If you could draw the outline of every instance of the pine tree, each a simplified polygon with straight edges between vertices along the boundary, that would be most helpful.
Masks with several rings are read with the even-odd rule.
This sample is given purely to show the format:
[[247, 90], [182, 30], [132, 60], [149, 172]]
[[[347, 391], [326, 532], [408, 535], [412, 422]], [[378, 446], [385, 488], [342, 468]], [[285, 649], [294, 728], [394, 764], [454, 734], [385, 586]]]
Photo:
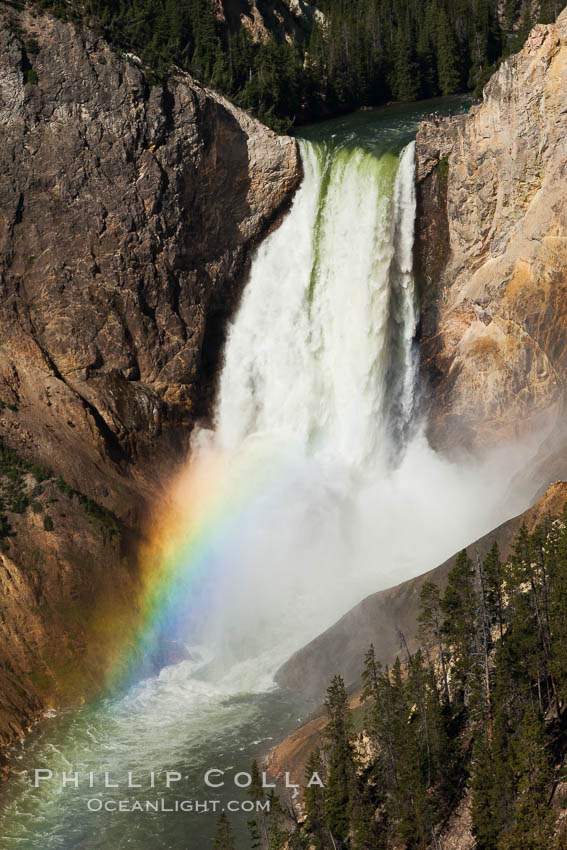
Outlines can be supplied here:
[[191, 70], [201, 80], [206, 83], [211, 81], [213, 68], [217, 54], [218, 36], [216, 32], [216, 23], [212, 4], [206, 0], [190, 0], [190, 11], [193, 28], [194, 44], [193, 53], [191, 57]]
[[439, 87], [442, 94], [447, 95], [460, 91], [461, 83], [458, 59], [457, 44], [446, 13], [444, 9], [442, 9], [439, 16], [437, 42], [437, 63]]
[[553, 535], [555, 539], [555, 544], [553, 552], [554, 561], [553, 578], [552, 586], [550, 590], [549, 607], [550, 630], [553, 636], [553, 640], [551, 648], [551, 668], [558, 687], [560, 699], [563, 705], [567, 699], [567, 505], [561, 518], [554, 523]]
[[268, 850], [283, 850], [286, 846], [289, 835], [289, 831], [284, 827], [285, 815], [279, 799], [272, 788], [267, 797], [269, 804]]
[[288, 842], [288, 850], [318, 850], [321, 845], [313, 844], [309, 836], [304, 834], [305, 833], [298, 824], [289, 837]]
[[434, 27], [429, 11], [432, 7], [431, 4], [427, 4], [425, 17], [418, 31], [417, 50], [417, 59], [420, 70], [421, 84], [421, 95], [424, 97], [433, 97], [439, 93], [437, 76], [436, 55], [436, 23]]
[[477, 850], [493, 850], [497, 847], [501, 824], [498, 811], [496, 805], [498, 792], [494, 767], [493, 752], [489, 746], [488, 737], [484, 732], [479, 731], [475, 739], [473, 752], [471, 786], [472, 796], [471, 805], [472, 829], [476, 842]]
[[[527, 623], [519, 623], [518, 610], [522, 610], [522, 615], [530, 620], [537, 635], [539, 647], [531, 653], [528, 658], [531, 663], [532, 677], [536, 679], [539, 692], [540, 709], [542, 705], [541, 686], [542, 678], [549, 683], [553, 696], [557, 716], [561, 715], [561, 706], [559, 694], [553, 671], [552, 656], [552, 638], [550, 628], [550, 579], [545, 551], [545, 545], [550, 528], [549, 524], [536, 528], [533, 535], [529, 535], [524, 523], [520, 529], [513, 554], [511, 576], [515, 591], [514, 595], [516, 628], [518, 633], [526, 632]], [[527, 586], [527, 593], [522, 589]]]
[[474, 589], [474, 571], [472, 562], [465, 549], [457, 555], [455, 566], [449, 573], [447, 584], [441, 604], [441, 609], [445, 617], [443, 628], [443, 633], [447, 642], [453, 649], [454, 668], [452, 676], [454, 695], [459, 701], [463, 700], [472, 666], [476, 623], [475, 622], [476, 600]]
[[513, 761], [516, 779], [516, 789], [513, 822], [511, 829], [506, 832], [500, 841], [501, 850], [549, 850], [552, 840], [551, 812], [548, 805], [551, 774], [550, 759], [546, 743], [543, 722], [533, 708], [527, 707], [518, 732]]
[[381, 666], [376, 657], [374, 645], [371, 644], [366, 654], [364, 661], [364, 669], [362, 675], [363, 689], [361, 697], [361, 701], [374, 700], [378, 698], [381, 674]]
[[419, 627], [419, 636], [427, 653], [434, 649], [436, 653], [436, 660], [439, 664], [444, 696], [447, 702], [450, 703], [450, 695], [446, 665], [445, 650], [443, 642], [443, 613], [441, 607], [441, 600], [439, 587], [429, 580], [422, 586], [420, 594], [420, 613], [418, 617]]
[[407, 679], [403, 682], [400, 663], [395, 664], [392, 673], [392, 682], [396, 706], [396, 736], [397, 740], [396, 757], [398, 768], [399, 785], [393, 792], [395, 814], [400, 823], [400, 833], [408, 845], [423, 848], [427, 846], [435, 819], [435, 802], [429, 790], [436, 773], [437, 761], [433, 746], [428, 689], [428, 675], [424, 666], [422, 653], [418, 651], [414, 656], [409, 656]]
[[[265, 815], [263, 811], [257, 811], [256, 816], [248, 821], [248, 825], [251, 841], [251, 849], [263, 847], [268, 841], [268, 830]], [[264, 791], [261, 774], [256, 759], [252, 763], [250, 772], [251, 782], [248, 790], [248, 794], [253, 802], [264, 802]]]
[[350, 841], [349, 850], [386, 850], [386, 837], [384, 831], [376, 821], [375, 814], [378, 803], [385, 800], [378, 798], [375, 787], [369, 779], [372, 773], [367, 772], [360, 776], [353, 776], [351, 791], [350, 818]]
[[234, 850], [234, 845], [230, 823], [224, 811], [222, 811], [218, 819], [216, 835], [213, 846], [213, 850]]
[[495, 541], [483, 563], [483, 569], [486, 580], [488, 610], [491, 623], [497, 625], [500, 637], [503, 637], [504, 627], [504, 569], [500, 559], [499, 547], [497, 541]]
[[415, 40], [408, 24], [404, 22], [399, 25], [396, 35], [396, 43], [394, 49], [392, 87], [396, 99], [404, 101], [412, 101], [417, 99], [420, 89], [419, 67], [417, 61], [415, 51]]
[[311, 754], [306, 766], [305, 775], [306, 784], [304, 788], [303, 796], [307, 829], [312, 838], [312, 842], [315, 850], [322, 850], [325, 846], [325, 828], [326, 824], [325, 805], [325, 789], [313, 778], [317, 776], [323, 781], [325, 773], [320, 751], [317, 747]]
[[355, 770], [353, 750], [351, 741], [352, 719], [346, 691], [342, 677], [337, 675], [332, 680], [327, 691], [326, 706], [329, 720], [325, 730], [325, 737], [329, 750], [327, 783], [325, 798], [325, 819], [327, 828], [338, 847], [343, 846], [349, 833], [349, 828], [351, 805], [351, 788]]

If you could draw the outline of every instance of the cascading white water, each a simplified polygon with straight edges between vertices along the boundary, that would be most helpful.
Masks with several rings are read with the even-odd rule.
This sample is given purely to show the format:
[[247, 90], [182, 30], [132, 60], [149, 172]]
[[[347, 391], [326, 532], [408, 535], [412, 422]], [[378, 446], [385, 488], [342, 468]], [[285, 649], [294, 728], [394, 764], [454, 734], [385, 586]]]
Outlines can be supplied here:
[[417, 360], [415, 346], [415, 337], [418, 321], [418, 303], [413, 272], [413, 257], [416, 203], [415, 180], [415, 143], [410, 143], [401, 154], [399, 168], [394, 188], [395, 225], [393, 243], [393, 257], [391, 276], [390, 324], [394, 347], [391, 357], [391, 368], [394, 379], [390, 388], [391, 418], [395, 426], [394, 438], [399, 448], [407, 437], [416, 411], [416, 370]]
[[358, 495], [367, 480], [383, 479], [399, 456], [413, 420], [415, 369], [414, 340], [418, 317], [412, 270], [415, 205], [413, 141], [398, 155], [386, 152], [378, 156], [363, 149], [301, 142], [304, 178], [289, 215], [257, 252], [239, 311], [229, 331], [220, 383], [213, 444], [224, 453], [247, 454], [252, 472], [272, 463], [268, 486], [256, 498], [255, 524], [230, 552], [230, 569], [222, 574], [222, 590], [213, 600], [206, 638], [226, 664], [251, 658], [256, 673], [274, 671], [276, 663], [331, 622], [372, 587], [367, 554], [360, 558], [357, 525], [360, 519]]
[[414, 166], [414, 142], [407, 146], [400, 157], [387, 153], [379, 158], [359, 148], [338, 150], [305, 142], [301, 143], [305, 175], [291, 214], [258, 251], [238, 316], [229, 334], [221, 380], [216, 422], [218, 443], [224, 450], [234, 450], [248, 435], [259, 432], [295, 442], [308, 453], [333, 457], [357, 466], [373, 464], [389, 452], [392, 428], [405, 432], [413, 414], [414, 359], [413, 346], [417, 317], [412, 271], [413, 234], [415, 213]]
[[415, 211], [414, 142], [405, 147], [399, 156], [387, 151], [378, 155], [361, 148], [301, 142], [305, 176], [289, 214], [258, 250], [239, 310], [228, 333], [212, 444], [229, 456], [246, 456], [253, 476], [268, 468], [267, 483], [256, 496], [254, 522], [233, 542], [209, 612], [210, 626], [203, 638], [228, 665], [250, 659], [250, 668], [266, 677], [291, 652], [316, 635], [367, 594], [430, 568], [509, 514], [511, 500], [503, 498], [510, 474], [499, 475], [502, 465], [495, 456], [485, 464], [454, 464], [430, 450], [415, 410], [417, 301], [412, 270]]

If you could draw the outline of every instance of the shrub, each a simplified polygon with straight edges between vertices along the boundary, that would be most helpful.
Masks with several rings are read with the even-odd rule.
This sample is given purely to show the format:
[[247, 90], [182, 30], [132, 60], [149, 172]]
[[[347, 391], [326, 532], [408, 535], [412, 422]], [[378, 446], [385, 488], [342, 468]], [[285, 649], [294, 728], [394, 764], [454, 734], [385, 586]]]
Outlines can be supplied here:
[[53, 477], [53, 473], [48, 467], [41, 465], [31, 463], [28, 468], [34, 477], [38, 484], [49, 479], [49, 478]]
[[4, 538], [10, 534], [10, 525], [7, 516], [4, 514], [0, 514], [0, 538]]

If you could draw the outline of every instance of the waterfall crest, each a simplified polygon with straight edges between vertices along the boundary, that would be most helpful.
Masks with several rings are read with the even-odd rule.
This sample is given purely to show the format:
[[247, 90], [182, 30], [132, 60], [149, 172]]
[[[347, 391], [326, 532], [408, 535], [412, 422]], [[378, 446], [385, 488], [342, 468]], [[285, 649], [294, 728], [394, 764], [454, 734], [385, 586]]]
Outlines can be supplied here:
[[360, 148], [335, 148], [328, 144], [302, 141], [301, 146], [305, 176], [288, 217], [258, 250], [238, 314], [228, 334], [216, 416], [216, 438], [222, 450], [235, 450], [249, 435], [266, 432], [301, 446], [309, 454], [328, 456], [357, 465], [386, 461], [395, 442], [406, 434], [413, 415], [415, 356], [413, 343], [418, 319], [412, 268], [415, 203], [413, 142], [398, 156], [387, 152], [378, 157]]

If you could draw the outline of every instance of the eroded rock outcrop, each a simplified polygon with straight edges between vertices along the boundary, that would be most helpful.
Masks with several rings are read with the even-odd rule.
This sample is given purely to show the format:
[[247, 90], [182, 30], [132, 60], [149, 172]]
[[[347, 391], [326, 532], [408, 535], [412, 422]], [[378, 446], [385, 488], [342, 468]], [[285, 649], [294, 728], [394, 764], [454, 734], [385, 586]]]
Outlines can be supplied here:
[[449, 122], [425, 122], [419, 129], [416, 146], [418, 187], [417, 268], [423, 292], [422, 371], [430, 390], [430, 438], [435, 446], [454, 447], [455, 442], [479, 446], [511, 439], [539, 426], [543, 419], [554, 420], [562, 409], [567, 372], [567, 88], [567, 10], [552, 25], [535, 27], [521, 52], [507, 60], [486, 86], [483, 103]]
[[[101, 621], [94, 625], [90, 616], [103, 595], [127, 599], [132, 567], [128, 560], [129, 537], [160, 480], [185, 453], [193, 422], [208, 411], [227, 317], [236, 305], [252, 248], [282, 214], [302, 176], [296, 142], [277, 135], [183, 73], [174, 75], [167, 86], [151, 86], [136, 57], [123, 56], [91, 32], [39, 13], [0, 4], [0, 439], [23, 457], [50, 467], [43, 483], [19, 482], [36, 506], [13, 511], [3, 503], [11, 531], [1, 539], [0, 564], [0, 745], [22, 732], [39, 709], [60, 693], [80, 692], [80, 673], [73, 666], [73, 689], [61, 681], [61, 665], [83, 657], [83, 678], [89, 678], [89, 647], [100, 647]], [[88, 503], [71, 494], [71, 487], [118, 515], [119, 532], [97, 527]], [[55, 528], [44, 527], [47, 510]]]
[[137, 578], [135, 561], [127, 556], [124, 533], [87, 513], [76, 495], [62, 492], [54, 481], [46, 480], [35, 490], [32, 505], [22, 514], [10, 514], [10, 535], [0, 540], [0, 748], [23, 736], [39, 715], [48, 708], [74, 704], [103, 685], [107, 659], [124, 637], [134, 599]]

